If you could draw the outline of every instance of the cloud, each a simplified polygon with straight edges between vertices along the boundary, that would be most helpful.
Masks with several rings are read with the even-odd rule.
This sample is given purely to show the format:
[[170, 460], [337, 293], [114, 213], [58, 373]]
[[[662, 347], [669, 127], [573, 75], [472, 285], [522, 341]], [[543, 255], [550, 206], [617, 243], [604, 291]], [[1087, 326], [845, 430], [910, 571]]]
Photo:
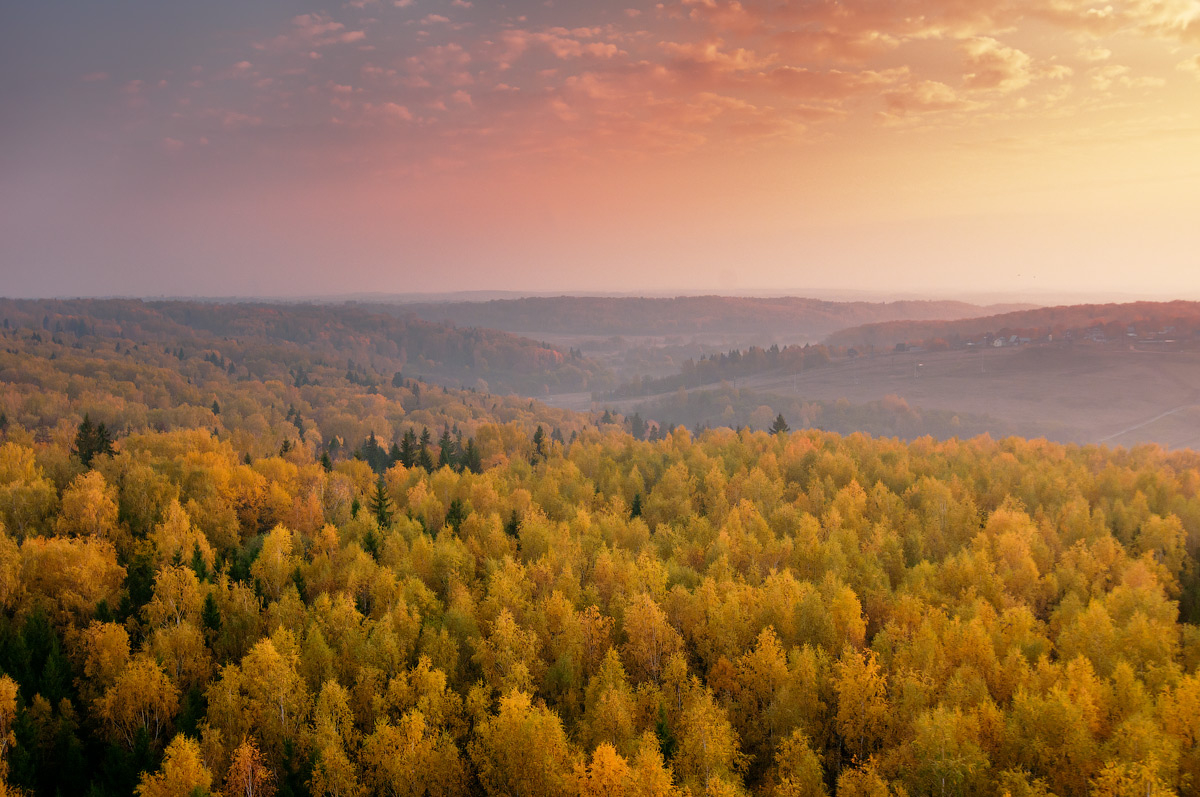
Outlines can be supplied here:
[[1200, 79], [1200, 53], [1177, 64], [1176, 68], [1180, 71], [1190, 73], [1198, 79]]
[[336, 44], [354, 43], [365, 39], [366, 35], [364, 30], [347, 30], [345, 25], [334, 20], [326, 14], [314, 12], [292, 17], [290, 29], [268, 41], [255, 43], [255, 48], [261, 50], [277, 50], [297, 48], [321, 48]]
[[[627, 153], [642, 144], [656, 151], [683, 151], [717, 142], [808, 136], [819, 125], [912, 122], [949, 126], [971, 122], [967, 112], [986, 112], [991, 120], [1010, 118], [1024, 108], [1026, 119], [1070, 95], [1073, 108], [1109, 101], [1100, 94], [1159, 85], [1184, 54], [1163, 46], [1159, 65], [1139, 56], [1137, 74], [1108, 60], [1130, 49], [1134, 36], [1182, 39], [1194, 35], [1194, 0], [673, 0], [605, 13], [565, 12], [563, 3], [529, 4], [509, 16], [475, 0], [422, 3], [411, 0], [341, 0], [340, 10], [293, 15], [266, 41], [243, 40], [244, 51], [222, 49], [223, 64], [205, 63], [206, 85], [168, 105], [178, 118], [199, 120], [200, 131], [212, 136], [257, 123], [341, 141], [406, 124], [430, 155], [462, 157], [474, 141], [481, 152], [585, 151], [590, 145]], [[156, 106], [172, 92], [187, 92], [182, 80], [160, 90], [153, 75], [121, 99]], [[165, 125], [159, 132], [193, 143], [196, 132]], [[1193, 57], [1177, 67], [1200, 78], [1200, 63]], [[242, 116], [206, 116], [203, 108], [216, 106]], [[336, 112], [336, 133], [320, 128]], [[1052, 110], [1065, 115], [1065, 100]]]
[[866, 93], [874, 92], [897, 83], [909, 74], [906, 68], [882, 71], [871, 71], [853, 72], [837, 70], [820, 71], [794, 67], [780, 67], [765, 75], [765, 81], [787, 96], [810, 99], [838, 101]]
[[1033, 61], [1029, 55], [1017, 49], [1003, 45], [997, 40], [987, 37], [978, 37], [966, 41], [959, 47], [965, 58], [964, 83], [968, 88], [1009, 92], [1023, 88], [1031, 82]]
[[1079, 56], [1082, 60], [1090, 62], [1098, 62], [1108, 60], [1113, 54], [1112, 50], [1101, 46], [1086, 48], [1080, 51]]
[[393, 102], [385, 102], [381, 104], [376, 104], [368, 103], [364, 105], [364, 109], [367, 113], [385, 121], [396, 122], [407, 122], [412, 121], [414, 117], [410, 110], [406, 106]]
[[963, 109], [969, 107], [970, 103], [947, 84], [930, 80], [924, 80], [884, 93], [884, 99], [889, 113], [902, 116], [912, 113], [929, 113]]
[[718, 38], [692, 42], [664, 42], [660, 45], [671, 57], [677, 68], [718, 73], [735, 73], [766, 68], [775, 59], [761, 57], [752, 51], [744, 48], [726, 48], [723, 40]]
[[1092, 87], [1101, 92], [1107, 92], [1114, 88], [1149, 88], [1164, 85], [1165, 79], [1149, 76], [1135, 76], [1129, 66], [1114, 64], [1094, 68], [1088, 72]]

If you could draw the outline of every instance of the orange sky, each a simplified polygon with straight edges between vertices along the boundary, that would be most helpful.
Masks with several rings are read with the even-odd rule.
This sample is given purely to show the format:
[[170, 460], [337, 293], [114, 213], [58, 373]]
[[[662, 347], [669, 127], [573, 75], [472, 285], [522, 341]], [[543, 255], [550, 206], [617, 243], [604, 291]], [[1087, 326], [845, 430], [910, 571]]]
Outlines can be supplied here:
[[856, 0], [815, 2], [688, 0], [658, 3], [363, 0], [328, 6], [217, 1], [171, 15], [147, 0], [115, 1], [103, 16], [78, 0], [78, 14], [24, 8], [0, 42], [14, 84], [0, 97], [12, 120], [0, 140], [0, 268], [8, 294], [290, 294], [487, 289], [649, 291], [669, 290], [1088, 293], [1200, 296], [1200, 1]]

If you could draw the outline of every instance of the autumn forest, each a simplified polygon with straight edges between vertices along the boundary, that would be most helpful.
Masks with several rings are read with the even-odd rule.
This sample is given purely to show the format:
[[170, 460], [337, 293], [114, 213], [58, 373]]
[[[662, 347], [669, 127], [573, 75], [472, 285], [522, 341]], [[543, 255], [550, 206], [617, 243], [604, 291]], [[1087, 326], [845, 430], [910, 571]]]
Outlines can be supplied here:
[[[775, 423], [693, 429], [595, 404], [588, 412], [555, 408], [528, 397], [552, 390], [615, 391], [618, 380], [584, 352], [518, 336], [352, 306], [0, 301], [0, 795], [519, 797], [809, 797], [1174, 795], [1200, 792], [1200, 453], [1151, 445], [1113, 447], [994, 436], [877, 437], [779, 415]], [[825, 349], [771, 355], [829, 359]]]

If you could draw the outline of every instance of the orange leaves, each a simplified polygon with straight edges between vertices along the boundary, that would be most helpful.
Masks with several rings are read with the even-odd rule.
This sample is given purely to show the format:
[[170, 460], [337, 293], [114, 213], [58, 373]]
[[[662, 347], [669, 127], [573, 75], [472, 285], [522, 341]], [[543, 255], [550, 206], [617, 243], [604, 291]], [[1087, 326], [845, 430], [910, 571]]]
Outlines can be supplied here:
[[233, 753], [225, 782], [225, 790], [227, 797], [273, 797], [275, 778], [274, 774], [266, 765], [261, 754], [253, 741], [248, 739], [242, 742]]

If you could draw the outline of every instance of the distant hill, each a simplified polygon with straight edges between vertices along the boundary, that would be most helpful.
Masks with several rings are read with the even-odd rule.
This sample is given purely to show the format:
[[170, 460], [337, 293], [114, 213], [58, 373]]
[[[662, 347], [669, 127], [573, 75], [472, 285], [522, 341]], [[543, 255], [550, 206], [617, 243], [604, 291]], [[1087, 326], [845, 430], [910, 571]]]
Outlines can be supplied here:
[[475, 328], [458, 328], [451, 324], [371, 311], [359, 305], [271, 304], [124, 300], [0, 300], [0, 323], [39, 329], [52, 334], [65, 331], [171, 345], [185, 351], [216, 350], [239, 366], [255, 367], [251, 360], [274, 347], [299, 346], [323, 366], [382, 374], [389, 379], [396, 372], [441, 384], [481, 387], [492, 392], [540, 395], [547, 392], [598, 389], [611, 382], [604, 369], [577, 352], [567, 351], [504, 332]]
[[534, 335], [649, 336], [671, 335], [720, 334], [785, 336], [799, 342], [814, 341], [839, 329], [870, 323], [901, 320], [964, 319], [1031, 307], [1027, 305], [995, 305], [986, 307], [955, 301], [838, 302], [794, 297], [762, 298], [699, 296], [669, 298], [597, 297], [560, 296], [494, 300], [483, 302], [457, 302], [393, 305], [370, 305], [398, 314], [411, 313], [429, 321], [444, 321]]
[[1191, 338], [1200, 328], [1200, 303], [1183, 301], [1080, 305], [1030, 309], [1007, 313], [954, 320], [900, 320], [872, 323], [838, 331], [825, 339], [828, 345], [841, 348], [854, 347], [877, 350], [892, 348], [898, 344], [954, 346], [988, 342], [1000, 337], [1042, 339], [1052, 335], [1056, 338], [1089, 339], [1100, 343], [1129, 338]]

